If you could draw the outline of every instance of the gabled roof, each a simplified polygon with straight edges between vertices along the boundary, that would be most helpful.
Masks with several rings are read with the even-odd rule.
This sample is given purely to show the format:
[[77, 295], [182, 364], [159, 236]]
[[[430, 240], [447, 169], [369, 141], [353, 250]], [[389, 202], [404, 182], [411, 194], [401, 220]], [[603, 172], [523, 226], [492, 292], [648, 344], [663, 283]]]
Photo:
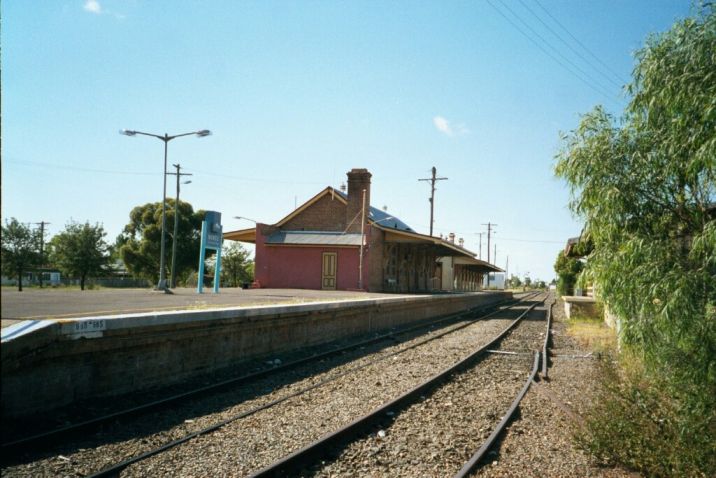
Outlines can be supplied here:
[[325, 196], [332, 195], [335, 200], [336, 198], [344, 204], [348, 204], [346, 198], [333, 188], [328, 186], [289, 214], [277, 222], [274, 226], [280, 227], [292, 219], [300, 214]]
[[[373, 206], [369, 206], [368, 218], [371, 223], [382, 226], [386, 228], [414, 232], [409, 226], [397, 217], [390, 215], [386, 212]], [[341, 191], [331, 188], [336, 195], [339, 195], [347, 204], [347, 194]]]
[[[275, 226], [280, 227], [287, 223], [310, 207], [324, 197], [330, 195], [335, 199], [347, 205], [347, 194], [332, 187], [328, 186], [289, 214], [278, 221]], [[390, 215], [386, 212], [369, 205], [368, 218], [369, 223], [374, 224], [384, 229], [414, 232], [409, 226], [397, 217]], [[256, 237], [255, 228], [225, 232], [224, 239], [255, 243]]]
[[[377, 228], [386, 233], [386, 240], [395, 242], [414, 243], [426, 243], [438, 246], [442, 254], [449, 256], [457, 256], [475, 259], [475, 253], [445, 239], [417, 233], [402, 220], [370, 205], [368, 215], [368, 222]], [[353, 245], [354, 240], [353, 236], [358, 236], [357, 244], [360, 245], [360, 235], [318, 231], [279, 231], [268, 237], [267, 244], [292, 244], [301, 245], [316, 244]], [[347, 194], [328, 186], [275, 224], [279, 228], [304, 211], [324, 197], [329, 195], [333, 198], [347, 205]], [[224, 239], [255, 243], [256, 239], [256, 228], [225, 232]], [[341, 240], [340, 236], [345, 236]]]

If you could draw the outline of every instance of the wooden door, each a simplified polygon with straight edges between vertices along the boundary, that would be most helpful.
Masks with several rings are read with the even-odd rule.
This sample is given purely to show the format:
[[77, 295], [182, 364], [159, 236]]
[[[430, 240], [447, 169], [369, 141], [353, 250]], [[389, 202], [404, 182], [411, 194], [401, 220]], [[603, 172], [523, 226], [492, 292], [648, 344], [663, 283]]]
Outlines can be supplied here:
[[337, 253], [322, 253], [322, 290], [336, 290], [337, 257]]

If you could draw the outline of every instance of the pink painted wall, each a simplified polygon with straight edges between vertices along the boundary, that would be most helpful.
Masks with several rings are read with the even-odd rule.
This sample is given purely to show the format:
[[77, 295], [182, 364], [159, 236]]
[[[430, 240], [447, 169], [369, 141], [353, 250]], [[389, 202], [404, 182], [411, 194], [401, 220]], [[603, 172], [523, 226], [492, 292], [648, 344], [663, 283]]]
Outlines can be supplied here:
[[[265, 244], [266, 237], [259, 233], [257, 226], [255, 261], [256, 266], [255, 277], [262, 287], [279, 288], [321, 289], [322, 253], [327, 252], [337, 252], [337, 290], [358, 289], [359, 248], [308, 247], [274, 246]], [[364, 257], [364, 287], [367, 287], [367, 253]]]

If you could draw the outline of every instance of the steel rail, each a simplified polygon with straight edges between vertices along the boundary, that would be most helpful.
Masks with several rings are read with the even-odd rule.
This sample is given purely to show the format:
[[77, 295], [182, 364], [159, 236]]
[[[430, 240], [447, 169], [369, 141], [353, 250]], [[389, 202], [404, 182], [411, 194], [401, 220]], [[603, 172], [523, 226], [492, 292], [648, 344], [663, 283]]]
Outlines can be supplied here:
[[[341, 377], [357, 371], [384, 360], [413, 349], [444, 336], [455, 332], [474, 324], [478, 320], [482, 320], [501, 311], [497, 310], [454, 328], [434, 335], [405, 348], [380, 357], [358, 366], [322, 380], [314, 384], [296, 391], [267, 403], [243, 412], [201, 430], [195, 432], [123, 461], [109, 466], [86, 477], [89, 478], [101, 478], [114, 476], [127, 467], [168, 450], [202, 435], [211, 433], [231, 423], [272, 407], [336, 380]], [[506, 307], [509, 309], [521, 302]], [[530, 298], [535, 297], [531, 294]]]
[[516, 411], [521, 401], [527, 392], [537, 374], [540, 360], [540, 352], [535, 351], [533, 366], [529, 376], [527, 380], [510, 407], [500, 422], [487, 439], [474, 455], [465, 464], [458, 473], [454, 474], [454, 478], [463, 478], [471, 474], [479, 462], [490, 448], [509, 422]]
[[521, 314], [506, 328], [490, 342], [480, 347], [463, 359], [435, 375], [416, 387], [404, 393], [399, 397], [384, 404], [347, 425], [333, 432], [294, 452], [251, 475], [250, 478], [256, 478], [289, 476], [297, 470], [314, 462], [324, 455], [329, 449], [341, 446], [363, 432], [369, 427], [386, 419], [387, 412], [401, 409], [409, 405], [419, 396], [445, 381], [456, 372], [467, 368], [488, 349], [505, 337], [537, 304], [535, 303]]
[[546, 335], [542, 350], [542, 365], [541, 378], [545, 380], [549, 380], [548, 374], [549, 358], [549, 348], [551, 340], [552, 313], [552, 309], [554, 305], [555, 301], [553, 300], [549, 305], [547, 312], [547, 328]]
[[[179, 401], [200, 396], [205, 393], [218, 391], [223, 388], [241, 384], [259, 379], [274, 374], [290, 370], [314, 361], [324, 359], [353, 349], [387, 340], [392, 340], [395, 336], [404, 334], [453, 320], [458, 320], [463, 317], [483, 312], [492, 308], [498, 308], [511, 301], [518, 303], [534, 296], [526, 296], [520, 299], [509, 299], [485, 306], [474, 308], [444, 317], [434, 321], [426, 322], [404, 329], [387, 333], [342, 347], [319, 353], [280, 365], [232, 378], [191, 390], [90, 419], [3, 443], [0, 447], [4, 455], [14, 448], [25, 447], [31, 444], [35, 445], [95, 427], [118, 418], [125, 418], [142, 414]], [[490, 316], [490, 314], [473, 320], [479, 320]]]

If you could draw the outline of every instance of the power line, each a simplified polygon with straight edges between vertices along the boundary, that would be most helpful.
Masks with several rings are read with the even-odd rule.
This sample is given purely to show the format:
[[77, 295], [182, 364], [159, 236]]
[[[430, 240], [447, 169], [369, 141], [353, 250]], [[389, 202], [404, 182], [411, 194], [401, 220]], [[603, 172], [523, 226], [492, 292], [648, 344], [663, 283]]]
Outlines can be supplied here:
[[619, 88], [623, 88], [623, 83], [620, 84], [604, 73], [601, 68], [598, 68], [582, 54], [578, 51], [568, 42], [552, 28], [538, 15], [523, 0], [518, 1], [549, 31], [566, 46], [576, 55], [603, 77], [613, 85]]
[[543, 240], [533, 240], [523, 239], [509, 238], [501, 237], [502, 240], [521, 242], [530, 243], [547, 243], [564, 244], [567, 242], [565, 241]]
[[[585, 71], [564, 55], [538, 32], [527, 22], [519, 15], [507, 4], [502, 0], [496, 0], [505, 8], [550, 49], [583, 75], [587, 78], [586, 82], [594, 88], [595, 86], [601, 89], [603, 93], [606, 92], [607, 96], [610, 96], [609, 90], [604, 88], [604, 86], [599, 83], [593, 78], [590, 77], [589, 73]], [[590, 78], [593, 82], [588, 82]]]
[[609, 65], [604, 62], [588, 48], [576, 37], [560, 22], [538, 1], [540, 0], [534, 0], [537, 5], [568, 35], [588, 53], [598, 62], [614, 75], [617, 80], [623, 83], [626, 83], [620, 74], [611, 69]]
[[[544, 53], [586, 85], [604, 97], [614, 101], [614, 97], [609, 93], [603, 90], [591, 83], [564, 63], [534, 39], [510, 18], [505, 14], [489, 0], [487, 0], [487, 3], [524, 36]], [[513, 11], [503, 4], [508, 10]], [[520, 18], [513, 13], [516, 17]], [[523, 23], [525, 22], [520, 19]]]
[[[67, 165], [61, 165], [37, 161], [19, 160], [5, 160], [5, 162], [20, 164], [34, 165], [53, 168], [63, 170], [68, 170], [92, 173], [128, 175], [155, 176], [162, 173], [113, 170], [91, 168], [86, 168]], [[192, 171], [206, 175], [244, 181], [259, 182], [282, 184], [323, 184], [322, 182], [312, 181], [314, 182], [282, 180], [236, 176], [213, 172], [197, 170]]]
[[137, 175], [152, 176], [158, 175], [157, 173], [124, 171], [116, 170], [109, 170], [89, 168], [85, 168], [66, 165], [60, 165], [49, 163], [35, 161], [21, 160], [5, 160], [8, 162], [19, 164], [28, 164], [54, 168], [59, 169], [98, 173], [107, 174]]
[[251, 177], [239, 176], [194, 169], [185, 169], [187, 170], [204, 175], [232, 179], [240, 181], [257, 182], [281, 184], [305, 184], [307, 185], [324, 184], [326, 183], [319, 181], [306, 181], [284, 180]]

